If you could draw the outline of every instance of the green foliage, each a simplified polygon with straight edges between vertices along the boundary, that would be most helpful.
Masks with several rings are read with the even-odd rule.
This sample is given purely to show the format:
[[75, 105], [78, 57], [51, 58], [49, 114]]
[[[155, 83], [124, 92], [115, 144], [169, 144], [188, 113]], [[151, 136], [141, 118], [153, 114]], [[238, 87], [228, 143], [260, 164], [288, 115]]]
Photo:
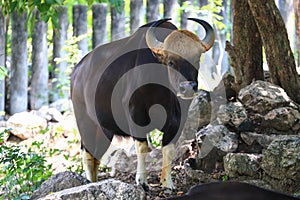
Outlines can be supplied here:
[[58, 26], [58, 15], [59, 7], [63, 6], [67, 4], [72, 5], [78, 3], [82, 4], [86, 4], [86, 3], [90, 6], [94, 3], [96, 3], [107, 2], [112, 4], [112, 6], [116, 7], [117, 11], [121, 13], [121, 7], [124, 2], [121, 0], [83, 0], [29, 0], [1, 0], [0, 3], [0, 7], [2, 7], [2, 13], [5, 17], [5, 15], [9, 15], [15, 11], [15, 10], [20, 14], [24, 12], [28, 12], [28, 18], [32, 20], [32, 14], [35, 8], [36, 9], [40, 11], [40, 13], [41, 19], [45, 21], [46, 22], [51, 21], [53, 25], [57, 28]]
[[4, 66], [0, 66], [0, 80], [2, 80], [8, 75], [8, 71]]
[[[1, 188], [4, 192], [0, 198], [1, 199], [29, 199], [33, 191], [39, 187], [43, 181], [48, 179], [52, 174], [52, 166], [46, 164], [45, 155], [45, 149], [38, 153], [34, 152], [32, 148], [29, 148], [26, 152], [22, 146], [16, 145], [11, 145], [7, 144], [4, 140], [5, 135], [8, 132], [6, 131], [0, 133], [0, 182]], [[42, 144], [42, 143], [35, 142], [31, 144], [33, 148], [40, 149]]]
[[[84, 172], [83, 167], [81, 160], [81, 156], [72, 156], [71, 159], [69, 154], [65, 154], [63, 155], [66, 161], [71, 161], [69, 165], [67, 166], [67, 170], [74, 172], [78, 174], [82, 174]], [[76, 138], [78, 137], [74, 137], [74, 139], [68, 141], [68, 145], [77, 144], [81, 142]]]
[[53, 58], [56, 63], [66, 62], [68, 66], [67, 68], [68, 69], [63, 72], [58, 71], [58, 69], [55, 69], [55, 74], [64, 74], [62, 75], [52, 79], [52, 82], [56, 83], [56, 88], [57, 86], [58, 91], [60, 91], [60, 96], [63, 96], [66, 91], [69, 91], [70, 85], [70, 75], [73, 69], [73, 68], [80, 59], [82, 56], [82, 52], [78, 48], [78, 42], [87, 37], [87, 34], [84, 34], [77, 37], [75, 36], [69, 37], [62, 49], [62, 51], [65, 51], [66, 53], [65, 57], [61, 58]]
[[224, 8], [222, 4], [223, 0], [209, 0], [209, 3], [206, 5], [201, 7], [201, 11], [203, 12], [203, 11], [212, 13], [213, 23], [216, 24], [217, 28], [220, 30], [222, 30], [226, 28], [225, 24], [223, 22], [222, 24], [223, 16], [219, 13], [224, 10]]
[[63, 5], [63, 1], [61, 0], [43, 0], [45, 1], [39, 0], [1, 0], [0, 3], [0, 7], [2, 7], [2, 14], [5, 15], [9, 15], [16, 10], [19, 14], [23, 13], [24, 12], [28, 12], [29, 16], [28, 18], [30, 19], [35, 8], [39, 10], [41, 15], [41, 19], [47, 22], [47, 21], [51, 20], [55, 27], [58, 27], [58, 12], [57, 8]]
[[229, 176], [226, 174], [225, 174], [221, 176], [222, 181], [228, 181], [229, 180]]
[[151, 132], [149, 134], [148, 138], [153, 146], [157, 148], [161, 147], [161, 142], [163, 134], [164, 133], [156, 129]]

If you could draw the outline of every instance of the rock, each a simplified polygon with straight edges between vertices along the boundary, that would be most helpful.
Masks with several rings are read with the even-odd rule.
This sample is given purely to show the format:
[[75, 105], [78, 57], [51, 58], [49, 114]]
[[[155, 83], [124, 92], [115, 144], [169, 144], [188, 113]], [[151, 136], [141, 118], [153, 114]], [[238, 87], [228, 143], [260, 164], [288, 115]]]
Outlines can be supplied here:
[[72, 188], [68, 189], [48, 195], [40, 199], [43, 200], [58, 199], [65, 200], [63, 199], [87, 200], [91, 199], [108, 200], [139, 200], [146, 199], [145, 191], [143, 190], [141, 186], [137, 186], [112, 179], [109, 179], [102, 181]]
[[40, 115], [40, 116], [45, 118], [48, 121], [55, 122], [59, 122], [63, 119], [63, 115], [55, 108], [51, 107], [51, 108], [47, 106], [44, 106], [38, 110], [38, 115]]
[[190, 181], [194, 183], [196, 179], [199, 182], [210, 182], [213, 178], [211, 174], [209, 173], [205, 173], [204, 171], [200, 170], [198, 170], [192, 167], [192, 165], [195, 165], [194, 160], [195, 159], [186, 159], [184, 163], [184, 168], [187, 180], [184, 181]]
[[217, 118], [219, 122], [225, 125], [229, 125], [238, 128], [246, 119], [247, 121], [247, 113], [245, 109], [241, 103], [239, 102], [229, 102], [229, 103], [225, 105], [221, 105], [218, 112], [217, 113]]
[[211, 102], [211, 121], [215, 120], [216, 118], [216, 116], [220, 106], [223, 105], [227, 104], [228, 102], [235, 101], [237, 95], [233, 87], [234, 83], [234, 77], [228, 73], [225, 73], [222, 78], [222, 79], [219, 83], [213, 90], [210, 94]]
[[89, 181], [80, 175], [77, 174], [73, 172], [68, 171], [66, 172], [62, 172], [55, 175], [49, 178], [47, 181], [43, 182], [39, 189], [38, 189], [33, 193], [31, 198], [32, 200], [41, 198], [51, 193], [57, 192], [66, 189], [78, 186], [84, 185], [90, 183], [90, 181]]
[[200, 90], [198, 96], [194, 98], [190, 105], [188, 113], [188, 117], [184, 126], [184, 128], [180, 137], [177, 143], [178, 144], [177, 146], [183, 142], [183, 141], [188, 140], [195, 139], [195, 134], [199, 129], [200, 128], [205, 126], [209, 124], [211, 119], [211, 110], [210, 97], [209, 92], [202, 90]]
[[[113, 176], [115, 175], [117, 171], [123, 172], [127, 172], [131, 173], [135, 175], [136, 171], [137, 163], [137, 157], [135, 153], [134, 154], [126, 151], [127, 150], [121, 149], [115, 149], [117, 150], [113, 151], [111, 155], [106, 158], [104, 163], [100, 162], [103, 164], [110, 168], [111, 168], [111, 175]], [[162, 154], [161, 149], [153, 149], [152, 151], [147, 154], [145, 162], [147, 171], [159, 171], [161, 170], [162, 162]]]
[[199, 127], [203, 127], [209, 124], [211, 115], [210, 95], [209, 92], [202, 90], [200, 90], [198, 96], [195, 98], [193, 100], [190, 106], [189, 111], [188, 120], [192, 120], [194, 119], [196, 124], [195, 124], [198, 130]]
[[282, 108], [277, 108], [270, 111], [265, 115], [261, 124], [261, 126], [267, 129], [271, 129], [270, 132], [277, 134], [295, 134], [300, 132], [300, 122], [299, 124], [300, 118], [300, 112], [297, 110], [290, 107], [280, 107]]
[[11, 133], [20, 138], [24, 140], [32, 137], [37, 134], [39, 134], [41, 130], [45, 130], [47, 127], [47, 120], [33, 113], [25, 112], [20, 112], [22, 113], [17, 113], [10, 117], [7, 122], [7, 128], [11, 129]]
[[135, 154], [131, 154], [125, 150], [120, 148], [112, 152], [106, 159], [104, 164], [108, 167], [111, 168], [111, 176], [113, 176], [115, 175], [117, 171], [134, 173], [136, 172], [136, 168], [137, 158]]
[[242, 176], [247, 176], [253, 178], [259, 178], [260, 163], [262, 158], [262, 154], [256, 154], [236, 153], [228, 153], [224, 158], [224, 166], [225, 172], [230, 178], [234, 178]]
[[[162, 168], [162, 153], [161, 149], [153, 149], [151, 152], [150, 151], [146, 157], [146, 167], [148, 172], [153, 171], [155, 171], [160, 172]], [[135, 167], [136, 169], [136, 166]]]
[[62, 116], [62, 118], [58, 121], [60, 122], [49, 122], [49, 128], [53, 134], [54, 135], [57, 133], [63, 134], [66, 137], [74, 137], [74, 135], [80, 136], [79, 135], [79, 134], [76, 122], [75, 116], [73, 112], [65, 112]]
[[267, 148], [272, 141], [278, 137], [275, 135], [268, 135], [260, 134], [253, 132], [242, 132], [240, 135], [242, 140], [248, 145], [253, 145], [256, 141], [261, 147], [266, 148]]
[[176, 145], [176, 151], [175, 149], [176, 155], [175, 153], [174, 161], [179, 163], [183, 163], [184, 160], [196, 154], [196, 149], [197, 147], [196, 140], [194, 139], [190, 140], [185, 140], [181, 142], [177, 147]]
[[69, 99], [60, 99], [50, 104], [50, 108], [56, 108], [59, 112], [63, 113], [67, 111], [72, 111], [73, 109], [72, 101]]
[[241, 140], [240, 141], [238, 149], [238, 152], [248, 153], [252, 153], [261, 154], [263, 150], [267, 148], [272, 141], [277, 138], [281, 136], [277, 135], [273, 135], [275, 134], [269, 135], [265, 134], [261, 134], [254, 132], [241, 132], [240, 135]]
[[283, 189], [285, 188], [289, 191], [294, 191], [300, 188], [300, 136], [283, 136], [274, 140], [268, 147], [265, 151], [261, 166], [264, 171], [267, 175], [267, 179], [270, 184], [274, 187]]
[[247, 110], [249, 109], [250, 110], [263, 115], [272, 110], [277, 108], [282, 107], [288, 106], [292, 104], [292, 100], [288, 97], [285, 91], [281, 88], [271, 83], [257, 80], [253, 82], [248, 86], [240, 90], [238, 97]]
[[208, 125], [197, 133], [196, 132], [196, 137], [198, 144], [200, 147], [200, 151], [201, 157], [203, 157], [208, 154], [210, 149], [211, 150], [214, 146], [215, 147], [220, 150], [227, 153], [234, 152], [237, 148], [238, 144], [238, 140], [237, 135], [233, 132], [229, 131], [224, 125]]
[[[228, 153], [233, 152], [237, 149], [238, 145], [238, 136], [234, 132], [230, 132], [224, 125], [212, 125], [210, 124], [196, 133], [196, 140], [199, 147], [199, 151], [197, 157], [197, 162], [198, 168], [207, 172], [215, 171], [216, 165], [222, 165], [223, 161], [223, 157]], [[222, 166], [219, 167], [222, 168]]]

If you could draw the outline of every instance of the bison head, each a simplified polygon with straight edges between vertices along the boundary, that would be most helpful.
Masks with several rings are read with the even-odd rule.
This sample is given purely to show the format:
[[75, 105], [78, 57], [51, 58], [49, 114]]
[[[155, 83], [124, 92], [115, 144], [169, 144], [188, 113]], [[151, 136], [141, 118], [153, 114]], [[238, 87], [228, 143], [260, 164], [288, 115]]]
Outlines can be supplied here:
[[154, 28], [171, 19], [164, 19], [157, 21], [151, 25], [147, 31], [146, 36], [146, 41], [148, 46], [154, 54], [156, 54], [160, 61], [168, 67], [168, 77], [171, 85], [176, 92], [178, 96], [185, 99], [189, 99], [194, 97], [198, 89], [198, 82], [197, 80], [199, 67], [199, 63], [201, 54], [209, 50], [212, 46], [214, 42], [214, 32], [212, 27], [206, 22], [202, 20], [193, 18], [189, 18], [187, 19], [192, 20], [202, 25], [206, 31], [206, 35], [203, 40], [200, 40], [198, 36], [191, 32], [187, 30], [174, 30], [167, 36], [163, 42], [160, 42], [155, 36], [154, 32]]

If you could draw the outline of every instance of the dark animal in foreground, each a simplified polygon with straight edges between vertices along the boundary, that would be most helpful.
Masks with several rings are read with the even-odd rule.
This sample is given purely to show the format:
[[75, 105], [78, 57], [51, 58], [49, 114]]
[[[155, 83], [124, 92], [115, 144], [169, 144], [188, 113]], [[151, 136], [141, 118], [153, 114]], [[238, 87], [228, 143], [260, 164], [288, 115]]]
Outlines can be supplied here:
[[200, 185], [195, 186], [190, 189], [187, 194], [180, 197], [170, 198], [168, 199], [172, 200], [196, 200], [200, 199], [207, 200], [298, 200], [300, 199], [290, 196], [269, 190], [264, 189], [250, 184], [238, 182], [214, 182], [216, 183], [211, 183]]
[[146, 134], [155, 129], [161, 130], [164, 134], [162, 140], [162, 148], [163, 158], [161, 180], [162, 185], [169, 188], [174, 188], [171, 178], [171, 163], [175, 153], [175, 144], [186, 120], [188, 108], [197, 91], [198, 85], [197, 79], [200, 59], [201, 54], [210, 49], [214, 42], [214, 31], [208, 23], [199, 19], [189, 18], [204, 27], [206, 34], [202, 41], [195, 34], [187, 30], [178, 30], [172, 23], [166, 22], [170, 19], [165, 19], [150, 23], [141, 27], [132, 35], [126, 38], [97, 47], [83, 58], [74, 69], [71, 79], [71, 96], [77, 123], [81, 137], [83, 163], [87, 178], [92, 181], [97, 181], [97, 172], [100, 159], [108, 148], [114, 135], [123, 136], [130, 136], [134, 138], [138, 161], [137, 166], [136, 180], [137, 184], [146, 185], [147, 181], [145, 162], [145, 154], [149, 151]]

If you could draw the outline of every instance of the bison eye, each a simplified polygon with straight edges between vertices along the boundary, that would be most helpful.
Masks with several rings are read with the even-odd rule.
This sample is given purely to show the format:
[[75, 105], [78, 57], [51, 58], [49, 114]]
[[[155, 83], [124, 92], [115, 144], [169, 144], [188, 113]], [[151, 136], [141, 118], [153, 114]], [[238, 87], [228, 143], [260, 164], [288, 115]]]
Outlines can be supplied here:
[[174, 67], [174, 63], [172, 61], [168, 61], [167, 65], [170, 67]]

